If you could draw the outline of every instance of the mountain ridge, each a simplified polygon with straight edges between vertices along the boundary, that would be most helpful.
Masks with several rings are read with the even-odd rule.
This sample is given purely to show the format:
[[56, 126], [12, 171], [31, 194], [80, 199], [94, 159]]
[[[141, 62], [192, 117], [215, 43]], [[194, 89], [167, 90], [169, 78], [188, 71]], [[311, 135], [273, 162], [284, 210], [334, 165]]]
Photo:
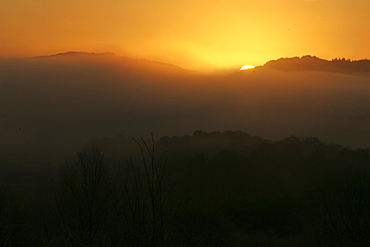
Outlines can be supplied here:
[[147, 59], [127, 57], [128, 56], [118, 56], [111, 52], [94, 52], [72, 51], [63, 52], [49, 55], [30, 57], [21, 60], [32, 60], [53, 59], [65, 61], [76, 61], [91, 62], [96, 64], [102, 63], [106, 63], [115, 65], [119, 64], [123, 67], [126, 67], [130, 69], [147, 70], [153, 72], [161, 72], [184, 73], [193, 72], [193, 71], [185, 69], [179, 66], [173, 64], [157, 61]]
[[271, 60], [266, 63], [260, 67], [288, 71], [322, 71], [340, 73], [370, 73], [370, 59], [353, 60], [342, 58], [336, 58], [331, 60], [327, 60], [319, 58], [315, 56], [307, 55], [300, 57], [280, 58], [276, 60]]
[[[293, 57], [282, 57], [275, 60], [269, 60], [264, 65], [256, 66], [256, 69], [272, 69], [286, 71], [319, 71], [339, 73], [349, 74], [370, 73], [370, 59], [353, 60], [342, 58], [337, 58], [330, 60], [323, 59], [312, 55], [305, 55], [301, 57], [297, 56]], [[56, 53], [54, 54], [30, 57], [21, 59], [21, 60], [46, 59], [59, 59], [93, 61], [118, 62], [122, 65], [133, 68], [152, 69], [160, 71], [165, 70], [175, 72], [183, 72], [187, 73], [195, 72], [197, 71], [186, 69], [174, 64], [141, 58], [135, 58], [124, 56], [118, 56], [111, 52], [94, 52], [72, 51], [68, 51], [66, 52]]]

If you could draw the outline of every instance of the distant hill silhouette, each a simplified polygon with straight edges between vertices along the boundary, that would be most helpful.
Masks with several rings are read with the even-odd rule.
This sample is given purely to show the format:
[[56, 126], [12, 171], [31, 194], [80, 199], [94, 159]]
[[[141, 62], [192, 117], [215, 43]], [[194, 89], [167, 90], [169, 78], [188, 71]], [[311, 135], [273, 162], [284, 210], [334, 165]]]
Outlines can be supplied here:
[[[34, 60], [34, 59], [51, 62], [49, 61], [86, 62], [96, 64], [102, 63], [105, 64], [112, 64], [116, 67], [118, 64], [121, 69], [125, 68], [132, 72], [147, 73], [191, 73], [196, 71], [187, 70], [178, 66], [171, 64], [144, 59], [138, 59], [122, 56], [118, 56], [110, 52], [98, 53], [94, 53], [75, 51], [70, 51], [46, 56], [41, 56], [26, 58], [26, 60]], [[328, 60], [322, 59], [315, 56], [306, 55], [301, 57], [281, 58], [269, 61], [262, 66], [257, 67], [260, 68], [268, 68], [287, 71], [323, 71], [339, 73], [370, 73], [370, 59], [355, 60], [353, 61], [344, 58]]]
[[97, 64], [101, 63], [106, 64], [113, 64], [114, 66], [121, 65], [120, 68], [126, 68], [132, 71], [136, 71], [141, 72], [145, 69], [145, 72], [162, 73], [178, 73], [191, 72], [178, 66], [166, 63], [144, 59], [138, 59], [122, 56], [118, 56], [113, 53], [109, 52], [99, 53], [92, 53], [76, 51], [68, 51], [70, 52], [59, 53], [47, 56], [39, 56], [27, 59], [38, 59], [50, 61], [50, 60], [63, 61], [68, 61], [85, 62]]
[[306, 70], [325, 71], [339, 73], [363, 73], [370, 72], [370, 60], [366, 59], [354, 61], [349, 60], [344, 58], [340, 59], [334, 59], [330, 61], [329, 60], [321, 59], [315, 56], [306, 55], [302, 57], [282, 58], [276, 60], [272, 60], [266, 63], [263, 67], [267, 68], [271, 68], [280, 70], [291, 71], [302, 71]]

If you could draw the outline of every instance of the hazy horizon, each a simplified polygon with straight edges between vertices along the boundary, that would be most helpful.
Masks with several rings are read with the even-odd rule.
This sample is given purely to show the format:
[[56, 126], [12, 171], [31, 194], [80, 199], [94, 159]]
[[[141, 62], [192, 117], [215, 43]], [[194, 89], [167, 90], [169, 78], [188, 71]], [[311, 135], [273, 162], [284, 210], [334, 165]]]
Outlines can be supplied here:
[[264, 67], [242, 71], [236, 70], [226, 73], [205, 74], [189, 72], [171, 65], [149, 61], [114, 56], [110, 54], [79, 54], [64, 54], [64, 56], [51, 56], [32, 59], [25, 59], [2, 63], [0, 68], [2, 117], [0, 131], [2, 156], [9, 161], [37, 159], [44, 156], [59, 160], [65, 154], [75, 152], [89, 140], [96, 137], [110, 137], [118, 135], [140, 137], [145, 137], [154, 131], [155, 137], [192, 134], [195, 130], [214, 131], [241, 130], [247, 133], [265, 138], [277, 140], [293, 135], [300, 136], [318, 137], [326, 142], [365, 148], [370, 147], [369, 114], [370, 108], [370, 73], [348, 73], [324, 71], [287, 71]]
[[[94, 52], [90, 52], [81, 50], [70, 50], [68, 51], [64, 51], [48, 54], [40, 54], [32, 56], [15, 56], [17, 57], [8, 56], [0, 57], [4, 61], [20, 60], [29, 59], [36, 59], [52, 57], [60, 57], [75, 56], [75, 58], [78, 56], [92, 56], [96, 55], [101, 56], [111, 56], [123, 59], [131, 59], [131, 61], [144, 61], [177, 67], [180, 69], [186, 70], [190, 72], [195, 72], [211, 74], [214, 73], [231, 73], [242, 69], [242, 67], [249, 64], [243, 63], [239, 64], [229, 67], [212, 67], [197, 69], [199, 70], [182, 67], [178, 64], [165, 62], [163, 61], [124, 55], [118, 55], [111, 51]], [[340, 57], [336, 56], [329, 58], [318, 57], [313, 54], [302, 54], [304, 55], [286, 56], [282, 56], [264, 61], [260, 64], [255, 64], [250, 68], [256, 68], [265, 66], [272, 62], [280, 62], [281, 60], [298, 59], [309, 57], [324, 61], [331, 62], [336, 60], [340, 60], [353, 62], [360, 61], [366, 61], [370, 60], [370, 58], [365, 57], [358, 59], [353, 59], [345, 57]], [[301, 69], [311, 70], [315, 70], [308, 67]], [[295, 69], [289, 68], [285, 68], [288, 70], [293, 70]], [[365, 73], [368, 69], [368, 65], [367, 65]], [[286, 67], [286, 64], [281, 64]]]

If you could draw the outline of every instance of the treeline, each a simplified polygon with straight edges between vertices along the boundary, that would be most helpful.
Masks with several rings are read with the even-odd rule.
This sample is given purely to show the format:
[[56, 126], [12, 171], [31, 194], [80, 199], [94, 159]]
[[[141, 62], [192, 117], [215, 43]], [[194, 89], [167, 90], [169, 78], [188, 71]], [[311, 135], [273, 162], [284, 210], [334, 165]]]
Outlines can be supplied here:
[[309, 70], [324, 71], [340, 73], [359, 73], [370, 72], [370, 60], [366, 59], [354, 61], [349, 60], [351, 59], [340, 58], [342, 59], [336, 58], [331, 60], [331, 61], [312, 56], [307, 55], [302, 57], [282, 58], [276, 60], [272, 60], [266, 63], [264, 67], [277, 69], [282, 70], [298, 70], [296, 71]]
[[237, 246], [370, 246], [370, 178], [369, 171], [370, 151], [366, 149], [354, 149], [325, 143], [316, 138], [298, 137], [293, 136], [279, 141], [272, 141], [237, 131], [213, 132], [196, 131], [192, 135], [177, 137], [164, 137], [154, 142], [154, 138], [138, 140], [122, 137], [96, 139], [86, 144], [85, 149], [77, 154], [76, 159], [61, 167], [56, 177], [36, 186], [2, 188], [0, 200], [0, 246], [7, 246]]

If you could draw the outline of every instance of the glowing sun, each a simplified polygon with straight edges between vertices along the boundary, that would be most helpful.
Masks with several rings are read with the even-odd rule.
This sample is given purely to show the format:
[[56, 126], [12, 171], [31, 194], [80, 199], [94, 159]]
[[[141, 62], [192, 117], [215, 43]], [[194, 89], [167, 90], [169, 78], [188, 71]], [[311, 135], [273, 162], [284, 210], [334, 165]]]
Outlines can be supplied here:
[[250, 65], [246, 65], [240, 68], [240, 70], [243, 70], [252, 69], [256, 66]]

